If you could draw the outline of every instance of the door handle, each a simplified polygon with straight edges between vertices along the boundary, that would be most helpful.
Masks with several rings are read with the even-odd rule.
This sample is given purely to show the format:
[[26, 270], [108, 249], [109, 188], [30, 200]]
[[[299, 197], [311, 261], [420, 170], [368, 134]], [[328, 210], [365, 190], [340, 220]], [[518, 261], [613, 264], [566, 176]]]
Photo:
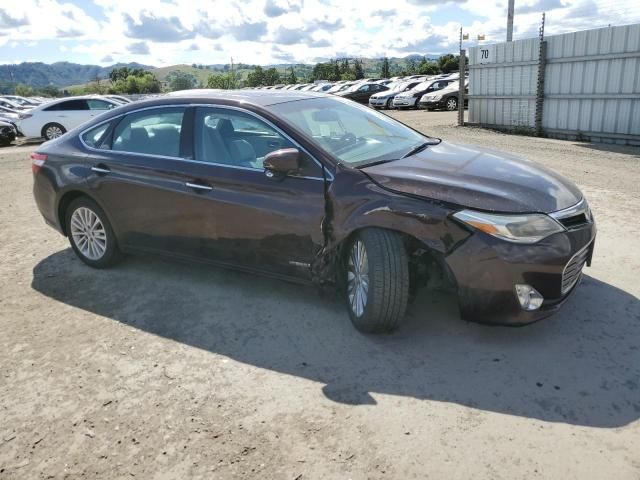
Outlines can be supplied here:
[[90, 169], [94, 172], [101, 174], [106, 174], [110, 173], [110, 171], [109, 169], [96, 166], [94, 166]]
[[186, 182], [186, 186], [193, 189], [201, 191], [210, 191], [214, 189], [211, 186], [200, 184], [188, 182]]

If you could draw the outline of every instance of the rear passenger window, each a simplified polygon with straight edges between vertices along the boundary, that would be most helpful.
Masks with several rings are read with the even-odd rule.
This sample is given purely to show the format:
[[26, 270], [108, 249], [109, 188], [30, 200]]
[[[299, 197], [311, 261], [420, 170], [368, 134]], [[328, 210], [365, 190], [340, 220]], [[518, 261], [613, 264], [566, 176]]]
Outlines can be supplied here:
[[110, 122], [107, 122], [92, 129], [87, 132], [83, 135], [82, 139], [87, 146], [94, 148], [99, 148], [108, 149], [108, 146], [105, 141], [105, 135], [110, 125]]
[[90, 110], [86, 100], [82, 99], [77, 99], [73, 100], [64, 101], [48, 107], [43, 110], [47, 111], [79, 111]]
[[180, 157], [180, 136], [185, 108], [158, 108], [132, 113], [124, 117], [115, 128], [113, 137], [112, 150], [117, 151], [174, 157]]

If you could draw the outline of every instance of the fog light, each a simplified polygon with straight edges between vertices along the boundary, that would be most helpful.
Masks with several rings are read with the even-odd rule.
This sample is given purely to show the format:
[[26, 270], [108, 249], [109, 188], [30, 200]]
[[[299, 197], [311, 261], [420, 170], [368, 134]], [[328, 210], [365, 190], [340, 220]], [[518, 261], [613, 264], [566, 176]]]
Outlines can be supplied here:
[[515, 289], [516, 295], [521, 306], [523, 310], [531, 311], [539, 309], [542, 304], [544, 299], [540, 293], [536, 289], [529, 285], [525, 284], [516, 284]]

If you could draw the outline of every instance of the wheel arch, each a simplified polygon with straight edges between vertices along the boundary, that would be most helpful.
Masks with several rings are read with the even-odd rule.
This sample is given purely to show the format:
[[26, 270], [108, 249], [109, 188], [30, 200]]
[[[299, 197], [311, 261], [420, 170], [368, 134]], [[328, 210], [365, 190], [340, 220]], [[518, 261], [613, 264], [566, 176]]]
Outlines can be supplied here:
[[57, 212], [57, 216], [62, 232], [66, 236], [68, 236], [66, 221], [66, 211], [71, 203], [78, 198], [82, 197], [86, 197], [96, 203], [104, 212], [117, 238], [118, 236], [117, 229], [108, 211], [97, 198], [84, 190], [73, 189], [63, 193], [58, 202]]
[[445, 260], [445, 253], [436, 249], [422, 240], [412, 233], [402, 229], [373, 224], [357, 226], [335, 244], [335, 258], [337, 262], [336, 274], [340, 274], [351, 244], [361, 231], [373, 228], [392, 232], [400, 236], [405, 247], [409, 259], [410, 283], [414, 289], [425, 286], [429, 279], [436, 279], [440, 282], [456, 286], [455, 278]]

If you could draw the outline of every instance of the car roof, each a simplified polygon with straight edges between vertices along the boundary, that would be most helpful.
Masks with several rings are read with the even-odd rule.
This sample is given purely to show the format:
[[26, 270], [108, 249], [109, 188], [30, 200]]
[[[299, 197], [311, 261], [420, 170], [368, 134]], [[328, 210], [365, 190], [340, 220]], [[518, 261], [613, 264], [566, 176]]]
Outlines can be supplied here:
[[49, 107], [66, 101], [79, 100], [94, 100], [98, 99], [107, 101], [115, 104], [112, 100], [103, 97], [96, 94], [91, 95], [75, 96], [64, 97], [52, 100], [52, 101], [38, 105], [37, 107], [34, 107], [34, 109], [38, 109], [41, 107]]
[[326, 94], [317, 92], [294, 90], [227, 90], [205, 89], [193, 89], [174, 92], [167, 95], [168, 97], [181, 98], [190, 103], [196, 103], [205, 99], [209, 101], [222, 101], [227, 102], [232, 101], [241, 104], [251, 104], [262, 107], [276, 104], [313, 98], [326, 98]]

